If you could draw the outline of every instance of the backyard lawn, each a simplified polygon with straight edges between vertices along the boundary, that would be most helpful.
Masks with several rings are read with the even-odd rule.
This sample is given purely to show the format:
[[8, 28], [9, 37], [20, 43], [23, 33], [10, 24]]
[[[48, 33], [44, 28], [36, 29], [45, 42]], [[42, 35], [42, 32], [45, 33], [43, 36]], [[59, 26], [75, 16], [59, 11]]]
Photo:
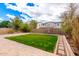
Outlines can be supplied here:
[[58, 37], [54, 35], [40, 34], [28, 34], [24, 35], [16, 36], [6, 37], [6, 38], [14, 41], [22, 43], [27, 45], [41, 49], [48, 52], [53, 52], [57, 41]]

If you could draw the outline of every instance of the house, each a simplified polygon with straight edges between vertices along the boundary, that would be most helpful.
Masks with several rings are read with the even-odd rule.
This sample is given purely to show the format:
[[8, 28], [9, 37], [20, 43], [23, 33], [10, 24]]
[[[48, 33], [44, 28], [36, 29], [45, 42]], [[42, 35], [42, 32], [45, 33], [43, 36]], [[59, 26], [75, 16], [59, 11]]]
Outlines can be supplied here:
[[61, 22], [38, 22], [37, 27], [37, 29], [42, 28], [60, 28], [61, 26]]
[[54, 22], [50, 21], [46, 22], [42, 21], [44, 22], [38, 22], [37, 24], [37, 28], [32, 30], [32, 32], [37, 33], [43, 33], [56, 34], [62, 34], [64, 33], [60, 30], [61, 26], [61, 23], [63, 22]]

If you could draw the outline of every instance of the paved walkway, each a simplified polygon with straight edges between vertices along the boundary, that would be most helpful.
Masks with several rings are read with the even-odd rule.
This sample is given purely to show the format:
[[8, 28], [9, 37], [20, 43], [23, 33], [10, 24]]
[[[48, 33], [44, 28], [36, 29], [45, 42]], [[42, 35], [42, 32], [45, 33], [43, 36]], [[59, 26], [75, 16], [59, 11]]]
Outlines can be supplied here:
[[59, 35], [58, 38], [57, 46], [56, 47], [55, 54], [56, 54], [60, 56], [74, 56], [74, 54], [71, 49], [70, 46], [67, 41], [64, 35]]
[[59, 36], [58, 48], [56, 49], [58, 49], [57, 52], [58, 55], [65, 56], [66, 54], [65, 48], [64, 41], [62, 36]]
[[3, 37], [9, 36], [22, 35], [27, 34], [25, 33], [20, 33], [16, 34], [12, 34], [0, 35], [0, 56], [57, 56], [55, 54], [44, 51], [41, 50], [30, 46], [19, 43], [17, 43], [17, 42], [6, 39]]

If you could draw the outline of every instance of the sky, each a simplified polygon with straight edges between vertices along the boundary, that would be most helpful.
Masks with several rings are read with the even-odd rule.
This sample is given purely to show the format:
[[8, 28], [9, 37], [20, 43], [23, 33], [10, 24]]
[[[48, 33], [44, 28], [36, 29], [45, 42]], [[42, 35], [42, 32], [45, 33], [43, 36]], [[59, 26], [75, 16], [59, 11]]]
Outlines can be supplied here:
[[47, 21], [59, 22], [62, 20], [58, 18], [60, 17], [59, 16], [61, 15], [62, 12], [63, 14], [64, 10], [65, 12], [68, 4], [64, 3], [35, 3], [29, 2], [31, 3], [0, 3], [0, 21], [7, 20], [11, 19], [10, 18], [14, 19], [16, 16], [20, 17], [21, 21], [22, 19], [24, 23], [25, 22], [32, 20], [32, 19], [38, 21], [38, 22]]

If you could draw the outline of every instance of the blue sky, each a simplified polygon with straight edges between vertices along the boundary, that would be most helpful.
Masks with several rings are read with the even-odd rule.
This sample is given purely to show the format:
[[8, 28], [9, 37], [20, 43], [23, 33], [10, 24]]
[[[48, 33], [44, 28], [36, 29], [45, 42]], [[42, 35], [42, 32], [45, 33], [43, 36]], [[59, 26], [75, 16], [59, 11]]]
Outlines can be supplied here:
[[66, 7], [66, 4], [56, 4], [52, 3], [54, 4], [50, 3], [0, 3], [0, 21], [5, 20], [9, 20], [10, 18], [14, 18], [16, 16], [20, 17], [20, 20], [21, 18], [24, 22], [27, 21], [28, 21], [32, 19], [39, 21], [44, 21], [42, 20], [47, 21], [53, 21], [51, 20], [56, 21], [60, 21], [60, 18], [59, 20], [57, 16], [61, 16], [59, 15], [66, 10], [65, 9], [64, 7]]
[[[17, 16], [23, 18], [25, 17], [19, 16], [23, 13], [16, 10], [8, 9], [5, 4], [6, 3], [0, 3], [0, 18], [4, 20], [9, 20], [9, 17], [5, 15], [9, 14], [15, 16]], [[35, 5], [32, 3], [27, 3], [26, 6], [34, 7], [33, 6]], [[8, 3], [14, 6], [17, 6], [16, 3]], [[27, 15], [28, 18], [30, 18], [32, 17], [27, 14], [24, 15]]]
[[16, 15], [14, 16], [18, 16], [22, 13], [14, 10], [8, 9], [7, 9], [4, 3], [0, 3], [0, 14], [1, 12], [0, 17], [1, 18], [4, 20], [9, 20], [9, 17], [5, 15], [7, 14]]

